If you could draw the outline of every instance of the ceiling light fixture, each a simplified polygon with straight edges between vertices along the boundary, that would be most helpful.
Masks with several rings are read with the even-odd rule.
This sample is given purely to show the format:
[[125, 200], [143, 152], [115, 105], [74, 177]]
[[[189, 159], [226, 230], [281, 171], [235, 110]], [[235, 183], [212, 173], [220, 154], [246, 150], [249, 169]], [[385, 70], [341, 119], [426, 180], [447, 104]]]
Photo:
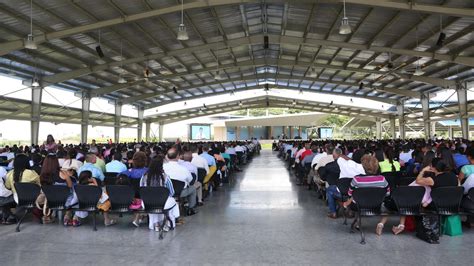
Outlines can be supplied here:
[[343, 16], [340, 27], [339, 28], [339, 34], [346, 35], [351, 33], [352, 31], [349, 22], [348, 18], [346, 15], [345, 0], [343, 2]]
[[214, 76], [215, 80], [222, 80], [223, 79], [223, 75], [222, 77], [220, 70], [217, 70]]
[[446, 34], [441, 30], [443, 30], [442, 25], [442, 15], [440, 15], [440, 33], [436, 43], [436, 46], [440, 48], [441, 47], [443, 46], [445, 38], [446, 38]]
[[99, 57], [102, 58], [105, 56], [102, 49], [101, 48], [101, 32], [99, 28], [98, 43], [98, 44], [95, 49], [96, 49], [96, 51]]
[[37, 49], [37, 45], [34, 40], [33, 29], [33, 24], [32, 13], [33, 7], [32, 0], [30, 2], [30, 33], [28, 34], [24, 44], [24, 46], [26, 49], [35, 50]]
[[243, 105], [242, 101], [239, 101], [239, 106], [242, 106]]
[[122, 75], [119, 75], [119, 78], [117, 82], [120, 84], [124, 84], [128, 82], [123, 78], [123, 76]]
[[299, 91], [299, 94], [303, 94], [303, 90], [301, 88]]
[[416, 76], [420, 76], [424, 74], [424, 71], [422, 71], [419, 65], [417, 65], [415, 70], [413, 74]]
[[186, 28], [186, 27], [184, 24], [184, 0], [182, 0], [181, 13], [181, 23], [178, 28], [177, 40], [182, 41], [188, 40], [189, 38]]
[[35, 87], [39, 87], [40, 86], [39, 81], [36, 77], [36, 76], [32, 79], [32, 82], [31, 86], [37, 88]]
[[312, 67], [309, 74], [309, 77], [314, 78], [318, 77], [317, 76], [317, 73], [315, 68], [313, 67]]
[[296, 100], [293, 100], [293, 103], [292, 103], [294, 107], [297, 103]]

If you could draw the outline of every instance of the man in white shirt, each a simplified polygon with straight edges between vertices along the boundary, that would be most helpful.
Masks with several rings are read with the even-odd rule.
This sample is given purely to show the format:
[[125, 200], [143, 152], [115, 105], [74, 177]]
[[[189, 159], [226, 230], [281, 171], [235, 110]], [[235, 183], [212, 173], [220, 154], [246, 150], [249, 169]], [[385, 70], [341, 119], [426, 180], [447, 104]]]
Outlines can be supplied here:
[[337, 148], [334, 152], [334, 157], [337, 157], [337, 163], [340, 169], [340, 174], [339, 178], [352, 178], [355, 176], [361, 175], [365, 175], [365, 171], [361, 164], [359, 164], [354, 161], [343, 154], [341, 149]]
[[192, 158], [191, 163], [197, 167], [197, 168], [201, 168], [206, 170], [206, 174], [210, 173], [209, 172], [209, 168], [208, 163], [206, 159], [198, 155], [198, 147], [194, 145], [193, 144], [190, 148], [190, 149], [192, 153]]
[[312, 166], [314, 170], [314, 178], [313, 180], [320, 190], [322, 185], [323, 186], [326, 184], [321, 179], [318, 172], [319, 168], [324, 167], [329, 163], [334, 161], [334, 158], [332, 154], [334, 150], [333, 146], [326, 145], [325, 148], [325, 152], [317, 155], [315, 157], [319, 155], [325, 155], [320, 157], [315, 164], [315, 160], [313, 157]]
[[197, 167], [193, 164], [191, 162], [193, 158], [192, 154], [189, 150], [183, 154], [182, 158], [183, 159], [178, 161], [179, 164], [187, 169], [190, 173], [195, 175], [195, 180], [193, 185], [196, 190], [198, 201], [198, 206], [203, 206], [202, 197], [202, 183], [197, 180], [198, 176], [198, 171]]
[[194, 209], [196, 202], [196, 190], [191, 183], [193, 180], [191, 173], [184, 167], [178, 164], [178, 153], [175, 148], [171, 148], [167, 153], [168, 163], [164, 164], [163, 167], [164, 172], [171, 178], [169, 179], [181, 181], [185, 183], [184, 187], [180, 195], [182, 198], [186, 197], [188, 201], [189, 207], [187, 214], [189, 215], [193, 215], [197, 212]]

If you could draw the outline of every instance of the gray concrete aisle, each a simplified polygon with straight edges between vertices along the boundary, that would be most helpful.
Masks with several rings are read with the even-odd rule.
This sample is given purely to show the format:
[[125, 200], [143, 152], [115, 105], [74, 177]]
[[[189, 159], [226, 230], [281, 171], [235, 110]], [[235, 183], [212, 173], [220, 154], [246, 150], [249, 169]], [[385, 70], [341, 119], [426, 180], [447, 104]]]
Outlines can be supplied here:
[[100, 225], [98, 232], [93, 232], [89, 223], [77, 228], [68, 228], [58, 225], [40, 225], [27, 222], [20, 233], [15, 233], [13, 226], [0, 226], [0, 265], [85, 265], [96, 264], [107, 265], [196, 264], [237, 265], [241, 264], [330, 265], [381, 265], [409, 263], [419, 265], [461, 265], [474, 258], [470, 252], [474, 245], [473, 230], [467, 231], [460, 237], [442, 237], [440, 245], [430, 245], [418, 240], [412, 233], [394, 236], [387, 230], [380, 238], [374, 235], [375, 219], [369, 220], [364, 227], [367, 233], [367, 245], [359, 245], [359, 234], [348, 234], [349, 227], [343, 225], [341, 220], [326, 219], [326, 208], [313, 192], [293, 185], [293, 181], [283, 163], [271, 151], [263, 151], [261, 155], [254, 158], [244, 171], [236, 176], [236, 182], [215, 192], [195, 216], [187, 217], [185, 225], [178, 227], [175, 231], [167, 233], [164, 240], [160, 241], [157, 233], [150, 231], [144, 226], [137, 229], [130, 226], [130, 217], [123, 217], [117, 226], [106, 228]]

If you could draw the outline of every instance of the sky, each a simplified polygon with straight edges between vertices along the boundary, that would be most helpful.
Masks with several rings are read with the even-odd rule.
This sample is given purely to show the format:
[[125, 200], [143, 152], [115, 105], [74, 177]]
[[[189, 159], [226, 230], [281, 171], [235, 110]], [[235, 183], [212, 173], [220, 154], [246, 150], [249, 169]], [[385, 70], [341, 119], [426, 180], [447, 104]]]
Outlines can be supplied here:
[[[270, 89], [268, 95], [306, 100], [326, 102], [332, 101], [336, 104], [359, 106], [377, 109], [388, 109], [392, 105], [361, 98], [353, 98], [352, 103], [350, 97], [317, 93], [304, 92], [301, 94], [294, 91], [282, 89]], [[263, 89], [253, 90], [237, 92], [233, 95], [227, 94], [186, 101], [186, 106], [183, 100], [148, 110], [145, 110], [145, 116], [154, 115], [170, 111], [202, 106], [204, 103], [208, 104], [212, 103], [233, 101], [248, 98], [260, 96], [268, 94]], [[0, 120], [0, 140], [29, 140], [30, 136], [30, 121], [6, 120]], [[77, 97], [71, 92], [60, 89], [49, 87], [45, 87], [43, 94], [43, 102], [63, 106], [67, 106], [81, 108], [81, 99]], [[0, 76], [0, 96], [31, 100], [31, 89], [22, 85], [21, 80], [4, 76]], [[72, 124], [61, 124], [57, 125], [47, 122], [40, 122], [39, 140], [44, 140], [49, 133], [55, 135], [57, 139], [64, 137], [76, 135], [80, 133], [80, 125]], [[187, 128], [190, 123], [211, 123], [210, 117], [203, 117], [167, 125], [164, 130], [164, 138], [177, 137], [182, 137], [187, 135]], [[93, 98], [91, 102], [90, 110], [107, 113], [114, 113], [114, 105], [109, 103], [107, 99]], [[113, 138], [113, 127], [95, 127], [89, 126], [89, 137], [106, 137]], [[430, 100], [443, 101], [449, 98], [450, 101], [457, 101], [457, 96], [455, 92], [453, 96], [454, 90], [446, 90], [439, 92]], [[136, 108], [130, 105], [123, 105], [121, 114], [136, 117], [138, 114]], [[136, 138], [137, 131], [133, 128], [123, 128], [121, 131], [121, 137], [128, 138]], [[468, 91], [468, 100], [474, 99], [474, 87]], [[158, 125], [152, 125], [152, 135], [158, 135]]]

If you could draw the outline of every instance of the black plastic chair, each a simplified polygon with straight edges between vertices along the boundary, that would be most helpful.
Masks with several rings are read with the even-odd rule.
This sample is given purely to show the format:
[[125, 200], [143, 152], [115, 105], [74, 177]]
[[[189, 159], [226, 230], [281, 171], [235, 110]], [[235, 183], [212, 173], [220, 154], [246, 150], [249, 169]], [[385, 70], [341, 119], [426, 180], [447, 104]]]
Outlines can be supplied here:
[[191, 173], [192, 177], [192, 181], [191, 181], [190, 185], [195, 185], [193, 184], [197, 181], [197, 177], [195, 173]]
[[[438, 221], [441, 226], [441, 216], [448, 216], [452, 215], [459, 214], [460, 210], [461, 203], [464, 192], [464, 188], [459, 186], [454, 187], [440, 187], [432, 190], [431, 195], [436, 214], [438, 215]], [[442, 230], [439, 230], [439, 235], [442, 236]]]
[[[464, 201], [472, 203], [474, 202], [474, 187], [471, 187], [468, 192], [465, 196], [465, 197]], [[463, 211], [469, 214], [474, 214], [474, 208], [472, 208], [474, 204], [466, 204], [468, 205], [463, 205]]]
[[105, 187], [108, 194], [111, 205], [110, 212], [121, 213], [125, 213], [130, 212], [129, 207], [133, 201], [135, 192], [130, 186], [122, 185], [109, 185]]
[[432, 190], [431, 193], [432, 200], [437, 214], [441, 216], [442, 215], [453, 215], [458, 214], [460, 210], [460, 206], [464, 191], [463, 187], [458, 186], [454, 187], [440, 187]]
[[79, 211], [85, 211], [93, 214], [93, 230], [97, 232], [96, 223], [96, 215], [98, 211], [97, 205], [102, 194], [102, 190], [100, 187], [87, 185], [78, 185], [75, 187], [75, 191], [78, 198]]
[[181, 193], [185, 186], [185, 182], [177, 180], [171, 179], [173, 186], [174, 192], [175, 192], [173, 196], [174, 197], [180, 198]]
[[150, 214], [164, 214], [165, 218], [160, 226], [160, 232], [159, 239], [163, 239], [163, 234], [164, 230], [163, 229], [165, 225], [167, 220], [170, 221], [170, 225], [173, 226], [173, 222], [171, 220], [169, 216], [169, 209], [164, 209], [165, 205], [170, 193], [168, 189], [164, 187], [140, 187], [140, 196], [144, 204], [144, 208], [143, 212]]
[[9, 163], [8, 158], [7, 156], [0, 156], [0, 166], [7, 167]]
[[203, 184], [205, 176], [207, 175], [206, 170], [203, 168], [198, 168], [198, 178], [197, 180], [202, 184]]
[[18, 198], [18, 203], [16, 208], [21, 208], [25, 209], [25, 211], [21, 218], [17, 221], [16, 232], [20, 232], [20, 226], [24, 218], [29, 211], [36, 207], [35, 203], [40, 193], [41, 188], [37, 184], [31, 183], [23, 183], [19, 182], [14, 184]]
[[65, 206], [68, 198], [71, 194], [71, 190], [69, 187], [62, 185], [48, 185], [46, 186], [42, 186], [42, 190], [46, 197], [47, 201], [48, 208], [57, 212], [57, 217], [63, 216], [58, 214], [64, 210], [69, 209]]
[[[350, 198], [348, 194], [348, 193], [352, 179], [353, 178], [339, 178], [336, 183], [336, 185], [341, 195], [341, 199], [337, 201], [342, 205], [342, 203], [346, 201]], [[347, 218], [345, 210], [344, 209], [343, 214], [344, 219], [343, 224], [346, 225], [347, 223]]]
[[353, 191], [352, 196], [355, 203], [356, 210], [356, 217], [353, 222], [351, 226], [351, 232], [354, 232], [354, 227], [356, 222], [358, 222], [358, 230], [360, 231], [361, 239], [361, 244], [365, 244], [365, 237], [364, 233], [362, 229], [362, 224], [361, 220], [362, 216], [377, 216], [381, 214], [381, 207], [387, 191], [387, 188], [365, 187], [363, 188], [357, 188]]
[[388, 183], [391, 190], [392, 192], [398, 185], [399, 187], [399, 183], [402, 176], [402, 172], [398, 171], [393, 171], [395, 172], [386, 172], [381, 174], [384, 176]]
[[391, 196], [395, 203], [397, 210], [400, 215], [412, 215], [416, 216], [421, 215], [421, 204], [425, 192], [425, 188], [421, 186], [406, 186], [402, 187], [397, 187], [392, 191]]
[[105, 178], [103, 184], [104, 182], [104, 186], [113, 185], [117, 184], [116, 183], [117, 175], [120, 173], [106, 172], [104, 174]]

